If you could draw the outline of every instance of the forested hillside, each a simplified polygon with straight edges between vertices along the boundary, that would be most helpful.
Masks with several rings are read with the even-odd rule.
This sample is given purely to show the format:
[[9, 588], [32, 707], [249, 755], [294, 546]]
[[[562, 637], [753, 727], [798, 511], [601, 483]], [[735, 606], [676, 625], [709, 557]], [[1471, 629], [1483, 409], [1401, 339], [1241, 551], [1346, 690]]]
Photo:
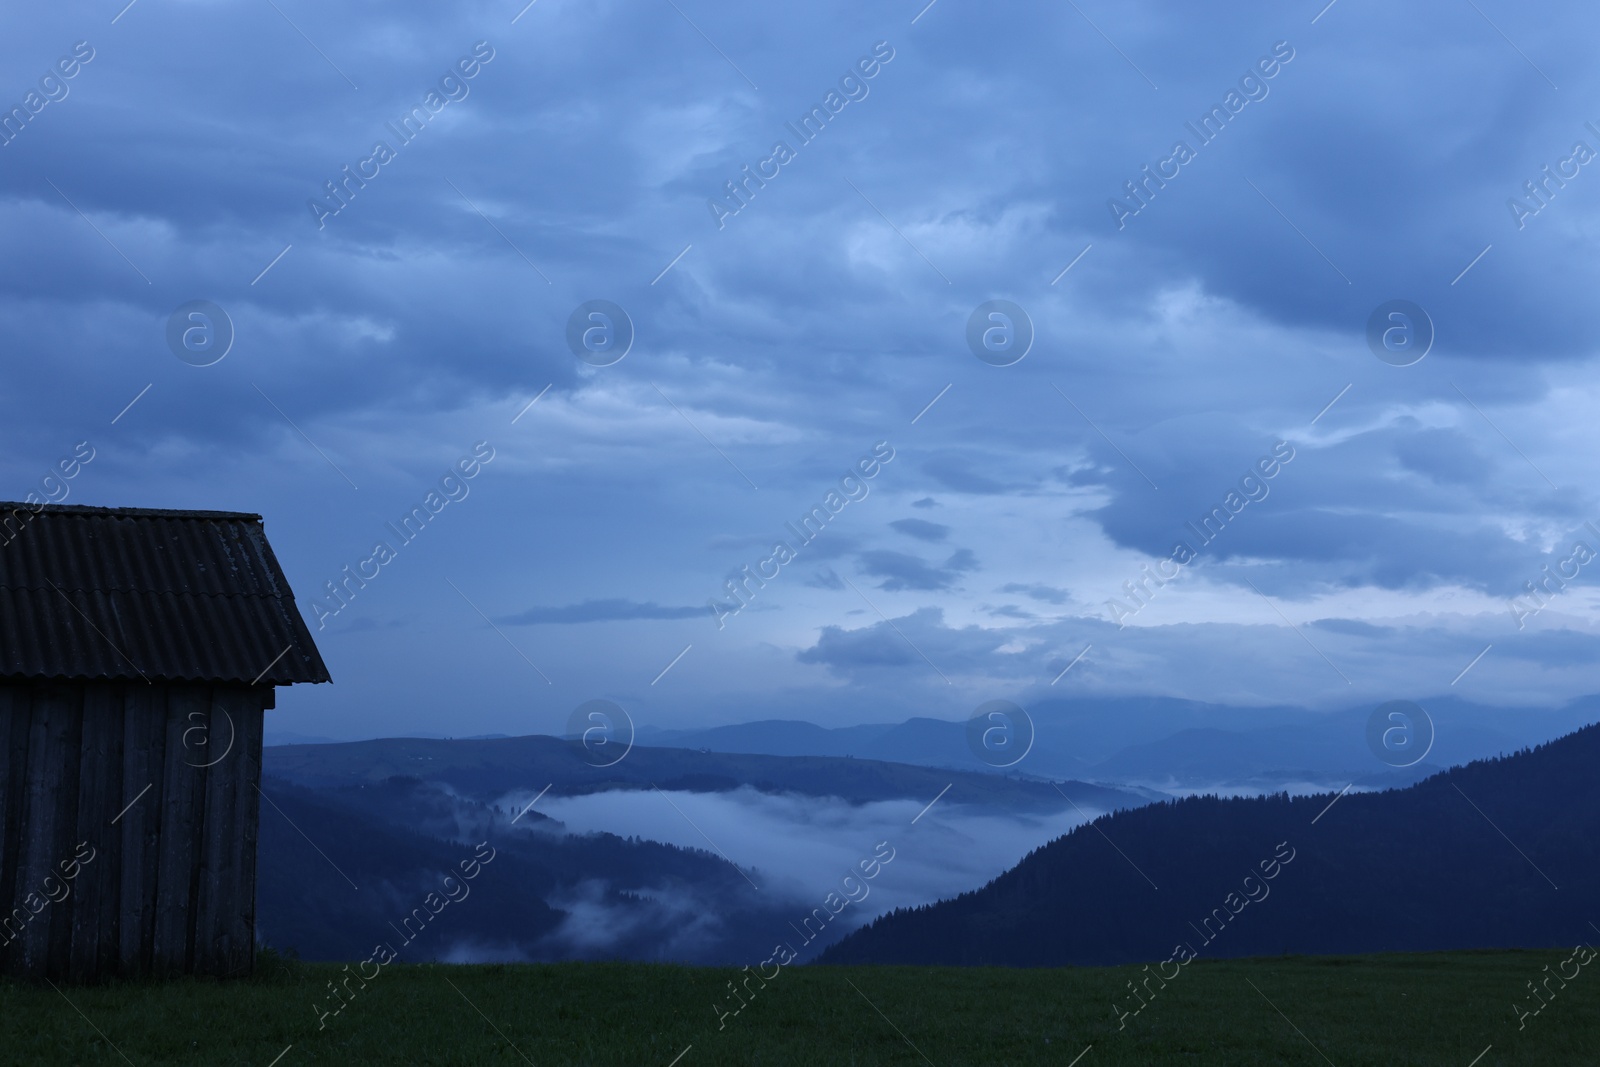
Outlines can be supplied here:
[[1232, 957], [1284, 953], [1341, 953], [1571, 945], [1600, 935], [1589, 923], [1600, 884], [1600, 726], [1592, 726], [1535, 749], [1453, 769], [1405, 789], [1366, 794], [1230, 799], [1194, 798], [1112, 813], [1053, 841], [983, 888], [948, 901], [887, 914], [832, 948], [823, 962], [1045, 966], [1160, 961], [1192, 955]]

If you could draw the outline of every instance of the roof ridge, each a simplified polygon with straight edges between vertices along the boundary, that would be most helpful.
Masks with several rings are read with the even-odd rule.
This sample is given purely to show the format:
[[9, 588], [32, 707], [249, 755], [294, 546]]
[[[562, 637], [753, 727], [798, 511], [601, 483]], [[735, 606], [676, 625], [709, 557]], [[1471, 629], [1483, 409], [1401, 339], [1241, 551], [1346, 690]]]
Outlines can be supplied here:
[[114, 592], [158, 596], [240, 598], [255, 597], [274, 600], [295, 599], [292, 589], [282, 593], [241, 591], [235, 592], [214, 592], [160, 588], [108, 587], [86, 587], [79, 585], [69, 586], [53, 583], [42, 586], [26, 584], [12, 584], [0, 579], [0, 589], [13, 591], [22, 590], [33, 592], [43, 592], [54, 590], [59, 592], [100, 593]]
[[36, 516], [52, 514], [65, 515], [71, 514], [137, 518], [178, 518], [211, 521], [237, 521], [241, 520], [261, 522], [264, 517], [258, 513], [226, 511], [121, 507], [72, 504], [48, 504], [36, 505], [23, 502], [0, 501], [0, 512], [24, 512]]

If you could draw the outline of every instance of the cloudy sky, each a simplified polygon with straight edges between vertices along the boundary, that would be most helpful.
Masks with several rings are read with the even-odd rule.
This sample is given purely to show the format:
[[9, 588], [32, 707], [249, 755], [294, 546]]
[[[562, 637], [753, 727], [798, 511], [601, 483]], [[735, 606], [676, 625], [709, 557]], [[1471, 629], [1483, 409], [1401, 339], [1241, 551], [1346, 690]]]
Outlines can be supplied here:
[[[30, 7], [3, 15], [0, 318], [6, 384], [0, 450], [6, 497], [37, 492], [73, 503], [260, 511], [336, 681], [281, 694], [275, 727], [325, 736], [556, 732], [579, 702], [603, 697], [664, 728], [782, 716], [833, 724], [968, 715], [981, 702], [1156, 692], [1222, 702], [1330, 707], [1449, 693], [1485, 703], [1546, 704], [1593, 691], [1599, 570], [1573, 542], [1600, 550], [1593, 306], [1600, 74], [1589, 54], [1597, 16], [1579, 3], [1243, 3], [1195, 14], [1143, 2], [719, 5], [697, 0], [316, 5], [302, 0], [112, 1]], [[1548, 567], [1568, 584], [1559, 596], [1511, 601]], [[67, 481], [44, 480], [83, 441], [94, 456]], [[372, 576], [341, 603], [325, 596], [347, 567]], [[429, 520], [408, 544], [389, 527], [417, 507]], [[827, 523], [809, 544], [788, 528], [816, 508]], [[1187, 527], [1214, 512], [1210, 544]]]

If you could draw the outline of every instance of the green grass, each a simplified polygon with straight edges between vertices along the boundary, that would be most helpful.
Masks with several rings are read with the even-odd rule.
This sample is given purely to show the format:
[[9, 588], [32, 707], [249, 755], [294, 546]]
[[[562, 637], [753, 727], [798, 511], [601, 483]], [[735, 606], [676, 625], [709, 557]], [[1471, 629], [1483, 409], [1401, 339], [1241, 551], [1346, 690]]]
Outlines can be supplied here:
[[61, 988], [0, 983], [0, 1064], [269, 1066], [289, 1046], [278, 1067], [312, 1063], [336, 1065], [669, 1064], [690, 1046], [678, 1066], [841, 1064], [1069, 1064], [1091, 1044], [1079, 1067], [1139, 1064], [1254, 1065], [1448, 1065], [1466, 1067], [1490, 1044], [1478, 1066], [1600, 1064], [1600, 975], [1584, 970], [1520, 1033], [1512, 1005], [1567, 952], [1494, 952], [1193, 962], [1120, 1032], [1111, 1005], [1140, 972], [1136, 967], [1028, 970], [881, 967], [785, 969], [720, 1031], [714, 1004], [722, 1002], [735, 970], [635, 964], [463, 966], [391, 964], [319, 1031], [316, 1007], [340, 968], [271, 959], [256, 980], [227, 983], [195, 980]]

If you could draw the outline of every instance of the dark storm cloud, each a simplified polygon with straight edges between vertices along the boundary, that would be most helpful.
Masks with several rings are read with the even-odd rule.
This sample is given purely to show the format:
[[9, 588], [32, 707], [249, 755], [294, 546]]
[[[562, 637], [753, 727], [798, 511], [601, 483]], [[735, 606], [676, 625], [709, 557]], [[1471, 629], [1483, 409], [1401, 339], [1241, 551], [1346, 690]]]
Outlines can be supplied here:
[[516, 614], [498, 617], [495, 621], [508, 625], [526, 625], [556, 623], [578, 623], [633, 620], [663, 620], [693, 618], [708, 614], [706, 607], [668, 607], [649, 602], [641, 603], [618, 599], [588, 601], [572, 605], [532, 608]]
[[920, 686], [938, 684], [946, 675], [942, 672], [968, 669], [992, 658], [994, 651], [1006, 642], [1007, 636], [975, 626], [956, 628], [946, 626], [941, 609], [925, 607], [898, 619], [879, 621], [852, 630], [833, 625], [823, 626], [815, 644], [796, 653], [799, 663], [821, 665], [840, 676], [855, 679], [899, 676]]
[[943, 590], [952, 588], [964, 573], [978, 569], [978, 562], [970, 549], [958, 549], [941, 564], [933, 564], [910, 554], [886, 550], [871, 550], [860, 553], [858, 557], [863, 572], [875, 578], [882, 578], [878, 588], [892, 591], [909, 589], [920, 590]]
[[1038, 583], [1009, 583], [999, 588], [1001, 592], [1020, 593], [1034, 599], [1057, 605], [1066, 603], [1070, 598], [1071, 594], [1066, 590], [1061, 589]]
[[806, 579], [803, 583], [809, 587], [831, 590], [841, 590], [845, 588], [844, 582], [837, 573], [830, 568], [823, 568], [816, 571]]
[[907, 518], [890, 522], [890, 527], [903, 534], [927, 542], [939, 542], [945, 540], [950, 532], [950, 527], [940, 524], [924, 520]]
[[1380, 638], [1395, 632], [1393, 627], [1377, 626], [1356, 620], [1329, 618], [1312, 621], [1309, 626], [1333, 633], [1363, 637]]
[[957, 492], [990, 495], [1005, 494], [1018, 487], [1004, 483], [982, 468], [971, 455], [947, 452], [929, 458], [923, 464], [922, 470], [942, 487]]

